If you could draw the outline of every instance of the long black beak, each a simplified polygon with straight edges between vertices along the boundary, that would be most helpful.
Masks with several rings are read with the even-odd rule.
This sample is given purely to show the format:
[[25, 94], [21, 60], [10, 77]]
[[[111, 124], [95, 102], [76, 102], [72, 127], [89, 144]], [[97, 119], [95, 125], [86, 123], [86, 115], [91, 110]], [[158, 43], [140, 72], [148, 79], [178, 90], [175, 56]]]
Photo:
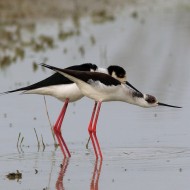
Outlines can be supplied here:
[[176, 108], [182, 108], [182, 107], [170, 105], [158, 102], [159, 107], [160, 106], [164, 106]]
[[132, 85], [128, 82], [127, 81], [125, 82], [126, 84], [127, 85], [137, 92], [141, 93], [143, 97], [143, 94]]

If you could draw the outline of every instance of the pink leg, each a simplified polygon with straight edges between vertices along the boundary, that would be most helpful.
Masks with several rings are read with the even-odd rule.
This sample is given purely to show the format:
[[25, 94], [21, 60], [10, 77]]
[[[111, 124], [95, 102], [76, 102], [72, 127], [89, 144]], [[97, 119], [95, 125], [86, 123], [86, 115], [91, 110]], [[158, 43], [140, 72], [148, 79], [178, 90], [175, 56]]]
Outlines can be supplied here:
[[54, 126], [54, 132], [57, 131], [55, 132], [60, 132], [61, 126], [65, 115], [69, 100], [70, 99], [66, 99], [63, 107], [57, 120]]
[[98, 157], [98, 156], [95, 144], [94, 139], [92, 133], [93, 133], [92, 126], [94, 118], [94, 117], [96, 110], [97, 102], [95, 102], [92, 114], [88, 129], [91, 141], [92, 141], [93, 148], [97, 159]]
[[67, 146], [62, 136], [61, 132], [61, 128], [62, 124], [66, 111], [68, 105], [69, 99], [66, 99], [64, 105], [58, 118], [55, 124], [53, 129], [59, 143], [61, 149], [64, 155], [65, 158], [66, 156], [65, 149], [67, 153], [70, 158], [71, 155]]
[[98, 139], [96, 135], [96, 128], [98, 119], [101, 106], [101, 103], [103, 102], [98, 102], [98, 105], [96, 115], [95, 120], [93, 124], [92, 133], [94, 136], [95, 142], [97, 146], [99, 154], [101, 159], [103, 158], [102, 155], [101, 149], [99, 143]]
[[67, 157], [65, 151], [64, 144], [61, 140], [60, 136], [62, 135], [60, 134], [55, 133], [55, 135], [58, 141], [58, 143], [64, 156], [65, 159]]
[[94, 118], [95, 112], [96, 112], [97, 102], [95, 102], [92, 114], [91, 118], [88, 129], [90, 132], [92, 130], [92, 126]]
[[64, 155], [64, 157], [67, 157], [65, 153], [65, 149], [68, 155], [68, 157], [71, 157], [71, 155], [67, 146], [65, 142], [61, 133], [55, 133], [56, 136], [59, 143], [61, 149]]

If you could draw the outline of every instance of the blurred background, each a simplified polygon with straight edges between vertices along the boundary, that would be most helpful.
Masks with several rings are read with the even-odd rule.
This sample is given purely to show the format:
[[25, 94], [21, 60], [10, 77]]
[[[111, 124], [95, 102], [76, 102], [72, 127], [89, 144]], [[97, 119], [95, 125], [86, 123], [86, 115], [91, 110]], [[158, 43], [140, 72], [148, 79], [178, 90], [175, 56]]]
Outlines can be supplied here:
[[[56, 0], [52, 1], [46, 0], [0, 0], [0, 92], [22, 87], [39, 81], [51, 75], [52, 71], [43, 68], [37, 64], [45, 63], [63, 68], [74, 65], [89, 62], [96, 64], [101, 67], [107, 67], [111, 65], [119, 65], [125, 68], [127, 72], [128, 81], [141, 91], [156, 96], [160, 102], [181, 106], [184, 108], [180, 110], [168, 108], [160, 108], [145, 109], [119, 102], [104, 103], [100, 115], [97, 132], [103, 152], [105, 158], [99, 185], [100, 189], [113, 189], [124, 186], [135, 189], [157, 189], [157, 187], [164, 189], [187, 189], [189, 174], [189, 142], [190, 136], [189, 121], [189, 104], [190, 88], [189, 84], [190, 60], [190, 2], [186, 0], [100, 0], [96, 1], [92, 0]], [[60, 148], [55, 149], [45, 108], [43, 96], [33, 95], [22, 95], [14, 94], [0, 96], [0, 146], [1, 188], [9, 187], [13, 189], [16, 185], [25, 190], [29, 182], [32, 189], [41, 188], [54, 189], [60, 164], [63, 158]], [[78, 189], [77, 183], [83, 189], [89, 189], [94, 157], [92, 149], [86, 150], [85, 145], [88, 138], [87, 128], [94, 101], [84, 98], [78, 102], [70, 104], [62, 127], [64, 136], [72, 153], [72, 159], [68, 167], [69, 171], [66, 176], [66, 187], [73, 189]], [[46, 97], [47, 105], [51, 123], [55, 122], [62, 106], [62, 102], [50, 97]], [[5, 173], [18, 170], [24, 174], [26, 178], [19, 183], [9, 183], [5, 177]], [[46, 147], [44, 151], [42, 147], [38, 151], [34, 127], [37, 132], [41, 141], [41, 134]], [[17, 144], [19, 132], [24, 139], [21, 146], [22, 150], [18, 151]], [[34, 168], [42, 172], [36, 176], [45, 183], [37, 183], [33, 170]], [[85, 174], [72, 172], [76, 170], [86, 172]], [[181, 178], [175, 172], [180, 173]]]

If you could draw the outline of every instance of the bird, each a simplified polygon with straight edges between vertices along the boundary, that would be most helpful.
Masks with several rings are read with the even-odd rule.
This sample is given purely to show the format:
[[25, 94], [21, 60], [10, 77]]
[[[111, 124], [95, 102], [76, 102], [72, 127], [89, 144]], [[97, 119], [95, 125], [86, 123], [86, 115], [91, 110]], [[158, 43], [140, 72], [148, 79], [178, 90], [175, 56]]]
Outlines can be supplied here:
[[95, 102], [91, 118], [89, 123], [88, 130], [92, 143], [94, 151], [96, 158], [100, 157], [100, 159], [103, 159], [102, 153], [96, 133], [96, 128], [102, 102], [115, 101], [120, 101], [146, 108], [154, 107], [159, 106], [165, 106], [175, 108], [183, 108], [179, 106], [175, 106], [159, 102], [156, 97], [148, 94], [143, 94], [127, 86], [127, 81], [125, 85], [119, 81], [111, 76], [102, 73], [82, 71], [74, 71], [66, 69], [62, 69], [47, 65], [43, 65], [46, 67], [60, 73], [65, 77], [76, 83], [76, 84], [84, 95], [91, 99], [95, 100]]
[[[7, 94], [15, 92], [20, 92], [20, 91], [24, 94], [32, 94], [47, 95], [52, 96], [56, 98], [61, 101], [64, 101], [64, 104], [60, 113], [54, 125], [53, 129], [54, 133], [56, 136], [61, 149], [64, 155], [64, 157], [70, 157], [71, 155], [69, 150], [65, 142], [61, 133], [61, 128], [62, 124], [67, 108], [69, 102], [73, 102], [78, 100], [82, 98], [83, 96], [76, 84], [72, 81], [65, 77], [59, 73], [54, 73], [54, 74], [47, 78], [31, 85], [17, 89], [0, 93], [3, 94]], [[98, 72], [102, 72], [110, 75], [116, 78], [123, 83], [125, 83], [127, 79], [126, 78], [126, 71], [121, 67], [116, 65], [112, 65], [107, 68], [102, 68], [98, 67], [94, 64], [90, 63], [86, 63], [79, 65], [75, 65], [67, 68], [65, 69], [81, 71]], [[46, 66], [43, 63], [39, 65]], [[130, 88], [133, 88], [132, 84]]]

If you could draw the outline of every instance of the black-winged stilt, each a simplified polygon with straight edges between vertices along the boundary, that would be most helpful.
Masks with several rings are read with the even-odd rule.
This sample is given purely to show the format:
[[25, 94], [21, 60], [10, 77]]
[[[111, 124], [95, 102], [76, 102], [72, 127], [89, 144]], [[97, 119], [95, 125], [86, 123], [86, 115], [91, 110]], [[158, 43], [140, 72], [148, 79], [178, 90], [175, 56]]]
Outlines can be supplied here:
[[[14, 90], [8, 91], [1, 94], [6, 94], [14, 92], [22, 91], [25, 94], [32, 94], [49, 95], [54, 97], [60, 100], [65, 102], [57, 120], [53, 128], [55, 134], [57, 138], [64, 156], [66, 157], [66, 152], [70, 158], [70, 153], [68, 148], [61, 134], [61, 128], [65, 113], [69, 102], [73, 102], [78, 100], [82, 98], [83, 96], [76, 84], [72, 81], [65, 77], [59, 73], [56, 73], [43, 80], [29, 86], [28, 86]], [[126, 79], [126, 73], [124, 69], [122, 67], [113, 65], [108, 67], [107, 69], [102, 68], [98, 68], [95, 64], [87, 63], [83, 64], [69, 67], [66, 69], [81, 71], [102, 72], [110, 75], [118, 79], [120, 82], [125, 83]], [[45, 66], [45, 63], [40, 65]]]
[[96, 101], [95, 103], [88, 129], [93, 146], [96, 157], [98, 158], [98, 153], [102, 160], [102, 154], [101, 150], [96, 134], [96, 127], [101, 106], [102, 102], [111, 101], [120, 101], [125, 102], [139, 106], [147, 108], [159, 106], [164, 106], [176, 108], [181, 108], [181, 107], [170, 105], [163, 103], [158, 102], [154, 96], [146, 94], [143, 94], [132, 89], [127, 86], [128, 82], [126, 84], [122, 84], [121, 82], [114, 78], [110, 76], [103, 73], [90, 72], [80, 71], [73, 71], [66, 69], [61, 69], [57, 68], [47, 65], [42, 65], [57, 72], [58, 72], [69, 79], [76, 83], [76, 84], [84, 95]]

